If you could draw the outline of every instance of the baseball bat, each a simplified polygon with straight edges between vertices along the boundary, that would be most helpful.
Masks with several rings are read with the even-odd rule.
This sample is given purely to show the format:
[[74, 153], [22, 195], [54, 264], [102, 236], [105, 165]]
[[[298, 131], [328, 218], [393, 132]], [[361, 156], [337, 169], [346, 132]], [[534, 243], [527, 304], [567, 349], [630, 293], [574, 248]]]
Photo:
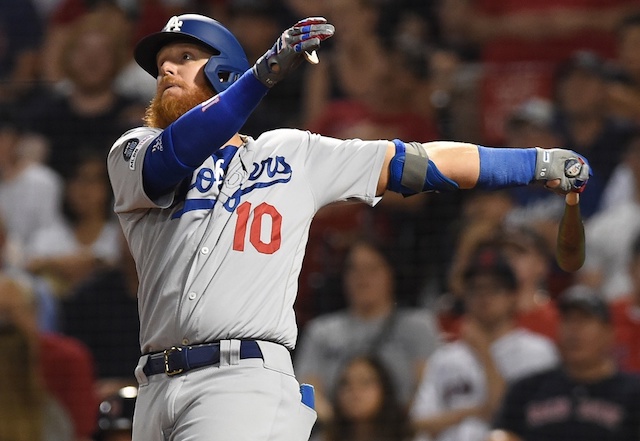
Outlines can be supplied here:
[[565, 195], [565, 203], [564, 212], [559, 225], [556, 250], [556, 260], [559, 266], [563, 271], [570, 272], [575, 272], [581, 268], [585, 259], [585, 234], [579, 206], [579, 193], [572, 192]]

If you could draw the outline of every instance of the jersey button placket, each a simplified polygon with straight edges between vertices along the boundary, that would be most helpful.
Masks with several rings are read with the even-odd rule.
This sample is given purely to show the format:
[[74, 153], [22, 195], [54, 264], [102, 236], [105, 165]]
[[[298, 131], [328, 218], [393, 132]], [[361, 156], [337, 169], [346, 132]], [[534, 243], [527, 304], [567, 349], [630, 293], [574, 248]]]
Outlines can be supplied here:
[[188, 295], [188, 299], [191, 300], [195, 300], [197, 297], [197, 293], [195, 292], [190, 292]]
[[205, 246], [206, 247], [201, 248], [201, 252], [204, 256], [205, 255], [209, 254], [210, 250], [209, 248]]

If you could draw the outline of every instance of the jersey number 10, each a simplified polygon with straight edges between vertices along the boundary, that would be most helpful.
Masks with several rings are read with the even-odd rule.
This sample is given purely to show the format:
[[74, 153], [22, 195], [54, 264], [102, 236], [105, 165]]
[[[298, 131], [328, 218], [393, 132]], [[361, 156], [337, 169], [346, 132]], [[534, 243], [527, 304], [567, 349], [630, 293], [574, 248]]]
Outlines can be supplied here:
[[[262, 203], [255, 207], [249, 230], [249, 241], [258, 252], [264, 254], [272, 254], [280, 248], [281, 242], [281, 231], [282, 217], [275, 207], [266, 203]], [[233, 250], [238, 251], [244, 251], [245, 247], [246, 235], [248, 225], [251, 212], [251, 203], [245, 201], [237, 207], [236, 212], [238, 218], [235, 229], [233, 244]], [[264, 216], [271, 217], [271, 228], [270, 237], [268, 242], [263, 241], [261, 235], [262, 235], [263, 221]]]

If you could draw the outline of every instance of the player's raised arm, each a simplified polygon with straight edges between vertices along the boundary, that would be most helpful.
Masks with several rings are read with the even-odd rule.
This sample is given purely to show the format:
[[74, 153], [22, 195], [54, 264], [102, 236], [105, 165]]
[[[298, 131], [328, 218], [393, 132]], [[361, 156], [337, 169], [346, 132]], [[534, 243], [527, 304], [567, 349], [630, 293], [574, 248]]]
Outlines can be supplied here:
[[[178, 109], [178, 114], [166, 114], [161, 118], [147, 116], [147, 125], [165, 130], [159, 135], [161, 148], [147, 149], [144, 158], [143, 176], [145, 190], [151, 198], [164, 194], [201, 165], [203, 161], [236, 135], [268, 90], [285, 77], [306, 58], [316, 63], [315, 52], [321, 41], [332, 36], [335, 29], [322, 18], [310, 18], [300, 21], [285, 31], [270, 49], [250, 69], [242, 48], [233, 35], [213, 19], [192, 14], [185, 14], [171, 19], [162, 31], [147, 37], [138, 44], [135, 51], [136, 61], [148, 72], [157, 78], [156, 107], [152, 104], [151, 109]], [[200, 88], [200, 99], [183, 110], [188, 93], [193, 94], [187, 86], [190, 81]], [[171, 103], [172, 94], [175, 101], [180, 100], [179, 105]]]
[[396, 139], [389, 144], [377, 188], [378, 196], [389, 190], [406, 195], [429, 191], [452, 191], [460, 189], [480, 188], [489, 190], [527, 185], [540, 180], [550, 189], [561, 194], [582, 191], [590, 175], [590, 167], [584, 158], [571, 150], [531, 148], [524, 149], [484, 147], [467, 143], [443, 141], [435, 141], [422, 144], [415, 142], [407, 143]]

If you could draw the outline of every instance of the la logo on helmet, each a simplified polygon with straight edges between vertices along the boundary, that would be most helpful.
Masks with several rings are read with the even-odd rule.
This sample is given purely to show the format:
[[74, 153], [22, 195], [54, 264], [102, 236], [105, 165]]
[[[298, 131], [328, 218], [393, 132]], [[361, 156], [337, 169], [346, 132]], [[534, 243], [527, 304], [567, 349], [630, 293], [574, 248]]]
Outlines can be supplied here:
[[165, 28], [168, 31], [176, 32], [180, 32], [183, 24], [183, 21], [178, 18], [177, 16], [173, 16], [168, 22]]

